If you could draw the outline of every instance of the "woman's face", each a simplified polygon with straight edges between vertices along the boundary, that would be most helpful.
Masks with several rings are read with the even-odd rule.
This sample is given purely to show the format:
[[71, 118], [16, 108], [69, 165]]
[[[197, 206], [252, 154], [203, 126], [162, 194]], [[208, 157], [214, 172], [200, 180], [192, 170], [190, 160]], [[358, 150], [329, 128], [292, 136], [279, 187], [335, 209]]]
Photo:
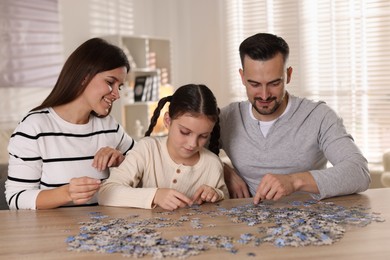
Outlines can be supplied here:
[[107, 115], [114, 101], [120, 98], [120, 94], [119, 91], [123, 85], [126, 78], [127, 72], [126, 67], [124, 66], [112, 70], [99, 73], [94, 76], [87, 86], [82, 95], [90, 109], [99, 115]]
[[165, 125], [168, 129], [168, 139], [167, 144], [169, 153], [172, 159], [177, 163], [179, 163], [191, 165], [197, 161], [199, 151], [207, 142], [215, 124], [214, 122], [204, 115], [193, 116], [189, 114], [185, 114], [173, 120], [169, 117], [168, 112], [164, 116], [164, 121]]

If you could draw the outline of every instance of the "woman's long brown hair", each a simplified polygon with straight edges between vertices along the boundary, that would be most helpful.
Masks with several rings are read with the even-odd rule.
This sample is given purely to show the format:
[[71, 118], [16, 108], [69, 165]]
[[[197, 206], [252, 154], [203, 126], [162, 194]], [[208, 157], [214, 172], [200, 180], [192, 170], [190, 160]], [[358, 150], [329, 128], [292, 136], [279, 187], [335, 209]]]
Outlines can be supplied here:
[[[52, 91], [42, 103], [30, 111], [34, 111], [49, 107], [51, 107], [66, 104], [74, 100], [83, 93], [85, 89], [94, 76], [100, 72], [112, 70], [121, 67], [125, 66], [128, 73], [130, 70], [130, 66], [127, 58], [124, 52], [118, 47], [100, 38], [92, 38], [80, 45], [69, 57], [65, 63], [61, 71], [57, 81]], [[95, 112], [91, 113], [98, 116]]]

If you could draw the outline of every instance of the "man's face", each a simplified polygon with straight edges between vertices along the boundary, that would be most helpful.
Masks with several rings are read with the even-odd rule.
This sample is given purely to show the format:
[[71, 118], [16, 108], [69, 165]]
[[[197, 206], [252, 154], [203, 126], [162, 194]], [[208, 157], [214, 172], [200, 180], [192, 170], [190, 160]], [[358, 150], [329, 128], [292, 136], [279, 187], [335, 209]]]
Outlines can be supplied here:
[[243, 85], [245, 85], [248, 99], [253, 105], [253, 114], [258, 120], [265, 121], [270, 121], [275, 119], [283, 113], [287, 105], [285, 85], [289, 83], [291, 78], [292, 68], [285, 69], [285, 66], [282, 55], [279, 53], [272, 59], [264, 61], [253, 60], [247, 56], [244, 59], [244, 64], [243, 69], [240, 69], [240, 73]]

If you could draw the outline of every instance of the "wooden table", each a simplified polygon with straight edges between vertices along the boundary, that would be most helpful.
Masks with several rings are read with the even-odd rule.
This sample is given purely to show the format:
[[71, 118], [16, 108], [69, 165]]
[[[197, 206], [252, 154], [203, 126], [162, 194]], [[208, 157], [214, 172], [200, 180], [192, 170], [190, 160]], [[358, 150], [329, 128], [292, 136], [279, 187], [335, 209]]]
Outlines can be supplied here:
[[[126, 208], [106, 207], [79, 207], [32, 211], [25, 210], [13, 211], [4, 210], [0, 212], [0, 259], [114, 259], [128, 259], [119, 254], [106, 254], [86, 252], [75, 252], [67, 250], [66, 237], [79, 234], [80, 221], [91, 221], [91, 212], [99, 212], [112, 218], [124, 218], [137, 213], [143, 218], [161, 217], [161, 209], [147, 210]], [[258, 247], [246, 245], [238, 248], [239, 250], [235, 255], [222, 249], [213, 249], [188, 259], [305, 259], [390, 259], [390, 187], [381, 189], [370, 189], [363, 193], [324, 200], [326, 202], [333, 202], [339, 205], [350, 207], [360, 205], [370, 208], [370, 212], [378, 212], [385, 222], [374, 222], [365, 227], [357, 227], [349, 228], [341, 240], [331, 245], [325, 246], [285, 247], [276, 247], [271, 244], [262, 244]], [[211, 228], [193, 229], [188, 225], [181, 228], [171, 227], [160, 229], [164, 237], [171, 238], [177, 236], [193, 234], [218, 235], [238, 236], [244, 233], [255, 233], [256, 227], [251, 227], [242, 223], [234, 223], [226, 217], [211, 218], [206, 215], [200, 215], [202, 222], [214, 221], [215, 227]], [[220, 207], [228, 208], [250, 203], [250, 199], [232, 199], [219, 202]], [[275, 206], [286, 205], [286, 202], [312, 199], [307, 194], [298, 194], [275, 202]], [[178, 218], [191, 209], [181, 209], [166, 217]], [[201, 207], [201, 211], [215, 210], [216, 205], [206, 204]], [[252, 252], [255, 256], [247, 255]]]

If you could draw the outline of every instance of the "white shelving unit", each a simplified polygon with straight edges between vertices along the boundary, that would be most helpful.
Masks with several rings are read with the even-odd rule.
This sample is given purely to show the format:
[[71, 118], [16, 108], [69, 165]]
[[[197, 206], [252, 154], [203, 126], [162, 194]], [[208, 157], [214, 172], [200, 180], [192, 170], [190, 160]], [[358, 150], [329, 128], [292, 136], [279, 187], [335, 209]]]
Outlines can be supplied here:
[[[138, 127], [136, 127], [136, 122], [141, 123], [142, 131], [142, 136], [149, 126], [150, 118], [155, 108], [158, 100], [163, 94], [158, 95], [157, 99], [144, 102], [134, 102], [133, 98], [135, 79], [139, 76], [148, 76], [155, 77], [158, 83], [158, 90], [165, 89], [164, 93], [169, 93], [169, 88], [171, 81], [171, 50], [170, 41], [166, 39], [162, 39], [144, 36], [126, 36], [113, 35], [103, 37], [103, 38], [116, 45], [122, 48], [128, 55], [131, 68], [127, 78], [126, 87], [121, 90], [121, 99], [114, 103], [111, 114], [124, 126], [129, 135], [136, 139], [140, 139]], [[158, 126], [156, 126], [154, 134], [165, 134], [160, 121]], [[164, 87], [160, 88], [162, 84]]]

